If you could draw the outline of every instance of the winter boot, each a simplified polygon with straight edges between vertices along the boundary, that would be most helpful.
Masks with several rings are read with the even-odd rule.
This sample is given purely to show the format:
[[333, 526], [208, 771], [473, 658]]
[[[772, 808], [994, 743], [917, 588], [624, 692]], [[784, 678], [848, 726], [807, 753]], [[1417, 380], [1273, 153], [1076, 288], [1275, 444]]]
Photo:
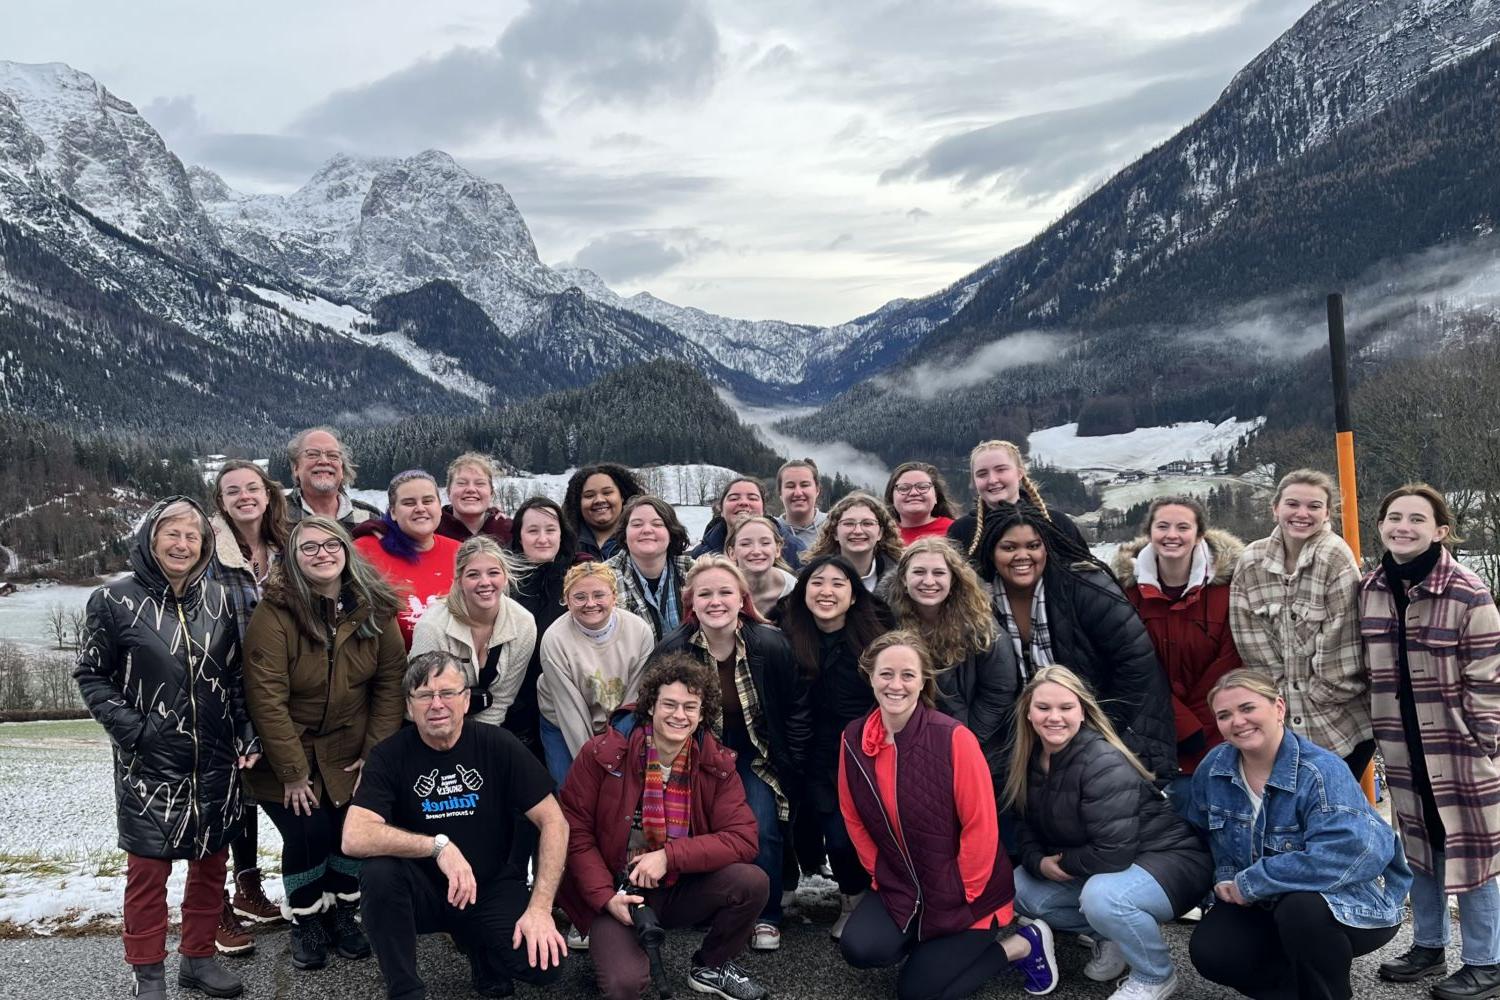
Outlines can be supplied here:
[[221, 954], [236, 955], [247, 955], [253, 953], [255, 946], [255, 940], [252, 934], [241, 924], [237, 911], [232, 907], [227, 889], [224, 893], [223, 905], [215, 939], [217, 949]]
[[178, 984], [182, 989], [199, 991], [213, 997], [229, 998], [239, 996], [243, 991], [243, 984], [240, 978], [221, 965], [215, 956], [200, 957], [182, 956], [179, 966]]
[[263, 889], [260, 868], [251, 868], [236, 874], [233, 907], [236, 913], [244, 919], [259, 924], [273, 924], [283, 922], [285, 918], [279, 905], [269, 900]]
[[150, 965], [132, 965], [132, 985], [131, 996], [140, 1000], [166, 1000], [164, 963], [158, 962]]
[[321, 914], [306, 914], [293, 917], [290, 933], [291, 959], [295, 968], [302, 970], [312, 970], [324, 968], [329, 960], [327, 936], [323, 924]]
[[323, 914], [325, 921], [324, 929], [338, 954], [345, 959], [356, 960], [367, 958], [371, 953], [370, 945], [356, 917], [359, 903], [339, 901], [331, 911]]

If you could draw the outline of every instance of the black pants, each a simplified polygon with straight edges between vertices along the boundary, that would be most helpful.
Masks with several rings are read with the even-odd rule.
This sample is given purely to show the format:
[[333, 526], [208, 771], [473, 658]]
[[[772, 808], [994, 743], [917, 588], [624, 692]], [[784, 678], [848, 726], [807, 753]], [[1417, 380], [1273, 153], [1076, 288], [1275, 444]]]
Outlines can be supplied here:
[[242, 873], [258, 867], [258, 830], [259, 810], [254, 802], [245, 802], [243, 806], [241, 827], [231, 843], [232, 866], [230, 872], [230, 880]]
[[1373, 952], [1390, 941], [1400, 929], [1396, 926], [1370, 929], [1352, 928], [1337, 921], [1321, 895], [1309, 891], [1283, 894], [1270, 907], [1255, 905], [1244, 907], [1216, 901], [1193, 932], [1190, 942], [1190, 958], [1202, 977], [1260, 1000], [1351, 1000], [1350, 970], [1353, 958]]
[[1358, 743], [1349, 754], [1342, 759], [1350, 769], [1357, 781], [1362, 781], [1366, 770], [1373, 759], [1376, 747], [1376, 741], [1372, 738]]
[[530, 901], [525, 883], [511, 879], [497, 879], [478, 886], [477, 901], [461, 911], [447, 903], [447, 881], [432, 878], [417, 861], [385, 856], [365, 859], [360, 875], [363, 928], [382, 971], [391, 1000], [425, 997], [425, 987], [416, 967], [416, 943], [418, 934], [447, 931], [469, 958], [476, 991], [517, 980], [536, 985], [548, 985], [558, 976], [558, 966], [543, 970], [529, 965], [525, 946], [513, 950], [511, 943], [516, 923]]
[[296, 814], [278, 802], [265, 801], [260, 804], [283, 837], [282, 881], [287, 905], [294, 919], [322, 911], [325, 894], [330, 894], [348, 904], [358, 900], [360, 862], [343, 854], [341, 850], [342, 829], [348, 806], [334, 808], [325, 794], [310, 815]]
[[926, 941], [917, 941], [915, 923], [904, 933], [891, 918], [877, 890], [866, 893], [845, 926], [839, 946], [845, 959], [852, 967], [864, 969], [889, 967], [905, 959], [897, 980], [897, 1000], [958, 1000], [976, 993], [1010, 964], [997, 937], [998, 930], [968, 930]]

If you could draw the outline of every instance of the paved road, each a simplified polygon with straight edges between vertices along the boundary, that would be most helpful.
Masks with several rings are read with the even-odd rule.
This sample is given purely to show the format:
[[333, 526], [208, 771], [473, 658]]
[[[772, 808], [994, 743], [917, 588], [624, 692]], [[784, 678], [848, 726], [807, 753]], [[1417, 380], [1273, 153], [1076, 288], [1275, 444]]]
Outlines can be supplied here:
[[[124, 997], [129, 995], [129, 978], [118, 937], [0, 940], [0, 998], [34, 1000]], [[833, 914], [825, 910], [800, 921], [793, 915], [784, 933], [784, 947], [777, 953], [748, 955], [743, 963], [782, 1000], [851, 1000], [894, 996], [895, 972], [856, 972], [845, 965], [825, 932]], [[227, 961], [247, 980], [246, 997], [285, 1000], [359, 1000], [384, 996], [375, 961], [345, 962], [335, 958], [327, 970], [299, 974], [289, 964], [286, 930], [263, 931], [255, 956]], [[467, 963], [442, 938], [423, 937], [419, 954], [432, 998], [476, 997], [469, 988]], [[1065, 978], [1054, 996], [1107, 998], [1113, 988], [1084, 979], [1081, 969], [1088, 953], [1075, 943], [1059, 941], [1059, 956]], [[1198, 978], [1186, 958], [1189, 925], [1174, 925], [1167, 930], [1183, 985], [1176, 997], [1187, 999], [1224, 997], [1227, 992]], [[588, 958], [571, 958], [558, 988], [545, 991], [522, 987], [516, 993], [522, 999], [596, 997]], [[1374, 956], [1356, 961], [1354, 994], [1364, 1000], [1426, 997], [1425, 988], [1384, 984], [1374, 976]], [[666, 957], [675, 997], [697, 996], [683, 982], [697, 934], [675, 932]], [[980, 997], [1024, 997], [1015, 978], [998, 978]], [[1393, 954], [1405, 948], [1409, 936], [1408, 928], [1381, 954]], [[175, 983], [172, 972], [175, 957], [169, 960], [169, 983]]]

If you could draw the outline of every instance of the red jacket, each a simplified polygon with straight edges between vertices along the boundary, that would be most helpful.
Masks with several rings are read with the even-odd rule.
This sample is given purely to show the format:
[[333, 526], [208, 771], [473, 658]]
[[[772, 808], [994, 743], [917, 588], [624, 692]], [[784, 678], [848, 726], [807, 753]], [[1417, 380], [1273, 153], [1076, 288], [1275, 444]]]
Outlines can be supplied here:
[[[1229, 584], [1244, 543], [1224, 531], [1210, 530], [1204, 536], [1212, 563], [1202, 568], [1206, 581], [1192, 587], [1174, 602], [1160, 591], [1153, 559], [1141, 563], [1139, 556], [1148, 543], [1144, 537], [1121, 546], [1115, 557], [1114, 568], [1126, 596], [1141, 617], [1166, 673], [1172, 693], [1180, 769], [1184, 775], [1190, 774], [1209, 749], [1223, 741], [1207, 701], [1207, 693], [1222, 676], [1242, 665], [1233, 641], [1229, 621]], [[1204, 738], [1190, 749], [1182, 749], [1182, 745], [1200, 734]]]
[[[625, 866], [631, 822], [643, 794], [646, 753], [644, 727], [638, 727], [627, 738], [611, 728], [583, 745], [570, 770], [559, 797], [570, 827], [567, 864], [558, 899], [573, 924], [585, 934], [616, 891], [618, 875]], [[713, 734], [700, 727], [692, 788], [690, 836], [667, 843], [668, 872], [686, 874], [718, 871], [733, 863], [754, 861], [758, 851], [758, 829], [735, 767], [736, 754], [718, 743]]]

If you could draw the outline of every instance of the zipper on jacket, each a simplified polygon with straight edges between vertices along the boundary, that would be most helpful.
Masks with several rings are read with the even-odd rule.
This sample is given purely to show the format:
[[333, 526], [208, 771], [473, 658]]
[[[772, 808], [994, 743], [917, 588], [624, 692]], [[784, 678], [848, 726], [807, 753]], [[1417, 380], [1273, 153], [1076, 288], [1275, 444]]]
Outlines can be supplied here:
[[190, 779], [191, 794], [190, 798], [195, 836], [201, 837], [199, 818], [198, 772], [200, 764], [199, 755], [199, 722], [196, 701], [196, 668], [192, 652], [192, 637], [184, 616], [181, 601], [174, 594], [174, 603], [182, 632], [189, 670], [188, 679], [188, 690], [192, 715], [193, 770]]
[[[856, 758], [854, 763], [869, 786], [892, 840], [896, 844], [911, 877], [916, 891], [916, 900], [913, 911], [902, 929], [903, 935], [908, 930], [920, 911], [923, 897], [919, 878], [902, 839], [897, 836], [885, 811], [876, 785]], [[845, 735], [844, 744], [846, 753], [854, 756], [855, 752], [849, 745]], [[896, 767], [893, 763], [893, 782], [896, 776]], [[896, 750], [894, 740], [891, 745], [894, 756]]]

